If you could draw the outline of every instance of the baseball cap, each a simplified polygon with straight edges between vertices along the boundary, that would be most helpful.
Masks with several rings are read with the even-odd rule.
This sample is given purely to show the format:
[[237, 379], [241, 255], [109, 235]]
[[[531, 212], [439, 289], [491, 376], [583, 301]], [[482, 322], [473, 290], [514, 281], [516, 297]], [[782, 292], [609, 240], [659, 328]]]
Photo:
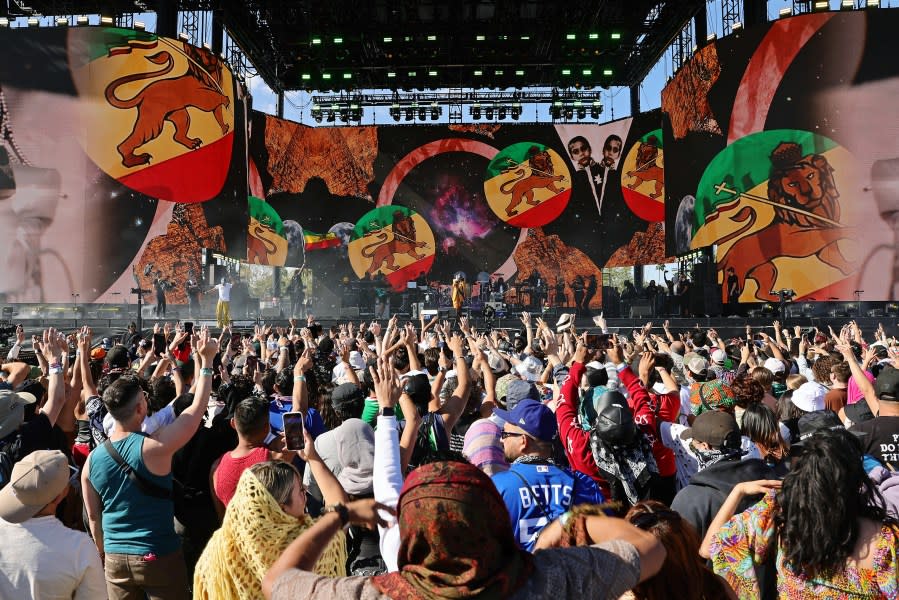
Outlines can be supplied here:
[[528, 356], [515, 367], [516, 372], [524, 379], [531, 382], [537, 381], [542, 373], [543, 369], [543, 362], [532, 356]]
[[[799, 441], [792, 445], [797, 445], [810, 438], [817, 432], [827, 430], [846, 429], [837, 414], [830, 410], [825, 409], [811, 412], [801, 416], [798, 421]], [[861, 432], [852, 432], [859, 437], [866, 435]]]
[[63, 453], [57, 450], [37, 450], [27, 456], [13, 466], [9, 483], [0, 492], [0, 518], [11, 523], [22, 523], [31, 518], [60, 494], [67, 487], [70, 477], [70, 472], [67, 459]]
[[713, 448], [721, 448], [725, 447], [736, 449], [741, 447], [741, 436], [739, 426], [733, 415], [720, 411], [709, 411], [701, 414], [695, 419], [691, 427], [684, 430], [681, 434], [681, 439], [686, 440], [691, 439], [709, 444]]
[[116, 345], [107, 352], [105, 358], [105, 362], [112, 368], [128, 368], [130, 361], [128, 349], [121, 345]]
[[354, 350], [349, 353], [349, 362], [353, 369], [357, 371], [365, 369], [366, 366], [365, 361], [362, 355], [359, 351]]
[[93, 348], [90, 355], [91, 359], [96, 360], [101, 360], [105, 359], [107, 352], [101, 345], [97, 347]]
[[534, 438], [546, 442], [551, 442], [557, 435], [557, 425], [555, 416], [549, 408], [535, 400], [528, 398], [518, 403], [511, 411], [495, 409], [494, 413], [500, 418], [507, 422], [520, 428]]
[[763, 364], [764, 367], [773, 373], [785, 372], [785, 366], [783, 361], [772, 357], [769, 357]]
[[496, 381], [495, 388], [495, 394], [498, 404], [504, 407], [506, 406], [506, 398], [510, 383], [519, 379], [515, 374], [510, 373], [501, 377]]
[[14, 392], [10, 390], [0, 390], [0, 439], [4, 438], [17, 429], [24, 421], [24, 406], [35, 403], [37, 399], [33, 394], [25, 392]]
[[695, 374], [699, 374], [708, 369], [709, 365], [708, 360], [694, 352], [684, 355], [684, 366], [690, 371]]
[[334, 388], [331, 395], [331, 400], [332, 406], [336, 409], [352, 403], [356, 401], [362, 401], [364, 397], [362, 390], [358, 386], [353, 383], [343, 383]]
[[508, 384], [506, 392], [505, 403], [507, 410], [513, 410], [523, 400], [528, 399], [539, 400], [540, 396], [539, 392], [534, 384], [517, 378]]
[[855, 403], [847, 405], [844, 409], [844, 412], [847, 418], [854, 424], [856, 424], [876, 418], [868, 405], [866, 399], [862, 399]]
[[101, 342], [101, 346], [103, 349], [108, 351], [112, 346], [111, 340], [107, 337], [108, 338], [103, 338]]
[[711, 361], [719, 365], [723, 365], [727, 359], [727, 355], [725, 351], [719, 348], [711, 352]]
[[425, 405], [431, 400], [431, 387], [427, 376], [423, 374], [418, 374], [405, 378], [403, 384], [402, 391], [410, 396], [414, 404], [420, 406]]
[[888, 401], [899, 401], [899, 370], [891, 366], [885, 366], [876, 379], [874, 384], [876, 396], [881, 399]]
[[808, 413], [824, 409], [825, 403], [824, 399], [827, 389], [819, 383], [810, 381], [802, 384], [799, 388], [794, 391], [790, 399], [796, 407]]

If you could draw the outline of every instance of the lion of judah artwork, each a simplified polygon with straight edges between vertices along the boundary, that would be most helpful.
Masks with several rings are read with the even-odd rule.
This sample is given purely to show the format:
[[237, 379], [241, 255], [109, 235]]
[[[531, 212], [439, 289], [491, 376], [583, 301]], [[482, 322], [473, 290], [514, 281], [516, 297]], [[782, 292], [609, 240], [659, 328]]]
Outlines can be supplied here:
[[151, 163], [152, 156], [148, 153], [137, 153], [137, 149], [160, 136], [167, 121], [174, 126], [173, 140], [192, 151], [203, 144], [202, 139], [189, 137], [190, 121], [189, 108], [212, 113], [221, 129], [223, 135], [229, 131], [229, 126], [225, 121], [224, 112], [230, 105], [230, 99], [222, 90], [222, 63], [214, 54], [184, 43], [183, 50], [189, 61], [189, 67], [184, 74], [172, 78], [158, 79], [147, 85], [130, 99], [120, 99], [116, 93], [119, 87], [134, 82], [161, 77], [171, 73], [174, 67], [174, 60], [170, 52], [162, 51], [146, 57], [151, 63], [163, 66], [159, 70], [131, 74], [120, 77], [109, 83], [105, 90], [105, 97], [108, 103], [118, 109], [137, 109], [137, 115], [131, 132], [117, 147], [124, 167], [131, 168]]
[[803, 155], [799, 144], [792, 142], [780, 142], [769, 156], [772, 164], [767, 189], [767, 201], [775, 206], [775, 219], [767, 226], [751, 234], [757, 221], [756, 211], [750, 206], [743, 206], [731, 219], [744, 224], [736, 231], [718, 241], [722, 245], [742, 235], [719, 260], [718, 269], [725, 272], [732, 267], [738, 279], [739, 289], [744, 289], [746, 280], [752, 279], [758, 284], [757, 299], [765, 301], [778, 300], [774, 287], [779, 272], [774, 262], [778, 258], [806, 258], [814, 256], [848, 276], [853, 272], [854, 266], [840, 251], [837, 243], [850, 237], [849, 229], [839, 223], [840, 214], [839, 195], [833, 175], [834, 170], [824, 155], [818, 154]]

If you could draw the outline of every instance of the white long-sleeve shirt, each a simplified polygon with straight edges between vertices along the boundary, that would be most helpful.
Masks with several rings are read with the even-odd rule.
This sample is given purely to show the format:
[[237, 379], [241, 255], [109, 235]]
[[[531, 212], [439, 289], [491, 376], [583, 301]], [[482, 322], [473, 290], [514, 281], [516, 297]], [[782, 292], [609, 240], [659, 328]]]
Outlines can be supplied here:
[[[374, 499], [379, 502], [392, 508], [396, 508], [403, 483], [403, 479], [399, 440], [398, 424], [395, 416], [378, 416], [377, 428], [375, 430], [375, 442], [373, 483]], [[382, 517], [391, 524], [387, 528], [379, 526], [381, 555], [389, 571], [398, 571], [397, 561], [400, 544], [400, 536], [399, 527], [395, 519], [389, 515], [382, 513]]]

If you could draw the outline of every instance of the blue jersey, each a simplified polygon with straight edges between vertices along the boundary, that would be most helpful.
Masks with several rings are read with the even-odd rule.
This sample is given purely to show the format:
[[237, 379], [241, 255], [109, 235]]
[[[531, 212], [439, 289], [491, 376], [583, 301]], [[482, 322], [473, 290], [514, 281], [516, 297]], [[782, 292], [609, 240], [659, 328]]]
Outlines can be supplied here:
[[601, 504], [604, 499], [597, 485], [589, 476], [548, 464], [516, 463], [511, 466], [510, 470], [492, 475], [492, 480], [508, 508], [516, 540], [523, 549], [533, 552], [538, 535], [549, 522], [556, 519], [573, 506], [580, 504]]

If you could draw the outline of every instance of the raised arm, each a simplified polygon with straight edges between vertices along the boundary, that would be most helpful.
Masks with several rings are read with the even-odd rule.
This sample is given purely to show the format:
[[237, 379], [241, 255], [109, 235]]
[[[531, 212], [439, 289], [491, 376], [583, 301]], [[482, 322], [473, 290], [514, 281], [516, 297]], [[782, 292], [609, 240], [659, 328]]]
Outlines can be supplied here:
[[49, 366], [48, 400], [40, 410], [48, 419], [51, 425], [55, 425], [62, 409], [65, 404], [64, 381], [64, 370], [62, 366], [62, 354], [67, 354], [68, 346], [65, 338], [60, 336], [53, 327], [44, 331], [41, 347], [41, 352]]
[[440, 410], [442, 414], [447, 434], [449, 436], [454, 426], [460, 417], [466, 405], [470, 389], [470, 380], [468, 367], [464, 359], [462, 338], [457, 334], [453, 334], [448, 342], [449, 347], [452, 352], [458, 384], [454, 393], [444, 404]]
[[337, 479], [318, 454], [311, 435], [305, 427], [303, 431], [305, 443], [304, 449], [297, 452], [298, 456], [303, 459], [311, 470], [312, 474], [322, 493], [325, 505], [345, 504], [349, 498]]
[[196, 432], [207, 409], [213, 373], [212, 367], [214, 358], [218, 351], [218, 345], [215, 339], [210, 337], [209, 331], [204, 327], [199, 336], [196, 350], [201, 356], [201, 367], [197, 376], [197, 385], [192, 404], [181, 413], [174, 422], [157, 431], [154, 437], [155, 443], [144, 443], [145, 458], [152, 461], [157, 467], [157, 472], [161, 471], [165, 472], [165, 468], [158, 468], [170, 463], [171, 456], [179, 449], [184, 446]]
[[292, 405], [294, 411], [303, 413], [305, 415], [308, 409], [308, 391], [305, 373], [311, 369], [313, 364], [313, 352], [311, 348], [306, 348], [298, 359], [294, 367], [294, 381], [292, 399]]

